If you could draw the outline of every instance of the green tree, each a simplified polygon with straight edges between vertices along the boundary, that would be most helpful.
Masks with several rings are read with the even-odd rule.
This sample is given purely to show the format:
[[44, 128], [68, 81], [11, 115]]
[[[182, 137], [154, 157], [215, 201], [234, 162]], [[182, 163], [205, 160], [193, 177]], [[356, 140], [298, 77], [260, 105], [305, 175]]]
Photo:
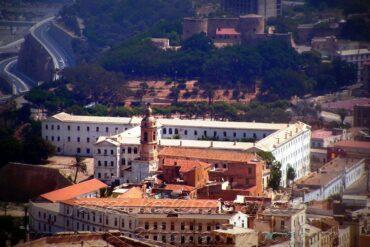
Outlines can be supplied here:
[[280, 186], [281, 177], [282, 177], [281, 167], [281, 163], [276, 161], [275, 160], [270, 168], [270, 174], [269, 187], [273, 189], [274, 190], [278, 190]]

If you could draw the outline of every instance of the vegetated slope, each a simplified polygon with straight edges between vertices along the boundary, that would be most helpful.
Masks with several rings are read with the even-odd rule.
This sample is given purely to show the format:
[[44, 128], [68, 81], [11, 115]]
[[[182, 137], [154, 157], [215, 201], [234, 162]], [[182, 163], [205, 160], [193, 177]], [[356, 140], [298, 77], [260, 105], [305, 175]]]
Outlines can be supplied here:
[[72, 5], [62, 8], [61, 15], [64, 22], [71, 30], [76, 30], [77, 17], [82, 19], [85, 27], [84, 34], [91, 45], [102, 47], [107, 46], [111, 46], [121, 41], [145, 31], [148, 31], [161, 21], [169, 22], [173, 22], [185, 16], [192, 15], [193, 11], [191, 0], [103, 0], [78, 0]]

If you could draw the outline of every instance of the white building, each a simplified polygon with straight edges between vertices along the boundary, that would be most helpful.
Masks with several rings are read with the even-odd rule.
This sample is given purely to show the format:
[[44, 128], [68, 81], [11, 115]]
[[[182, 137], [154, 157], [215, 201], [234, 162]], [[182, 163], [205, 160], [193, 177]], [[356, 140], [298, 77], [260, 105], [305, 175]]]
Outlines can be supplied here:
[[232, 214], [228, 211], [222, 211], [218, 200], [186, 200], [135, 198], [83, 198], [81, 199], [71, 199], [55, 203], [48, 203], [30, 202], [30, 233], [47, 234], [68, 231], [99, 231], [118, 230], [123, 234], [130, 237], [139, 238], [144, 238], [156, 241], [161, 241], [165, 243], [207, 246], [212, 246], [213, 240], [211, 233], [214, 230], [220, 228], [222, 224], [227, 224]]
[[370, 50], [366, 49], [353, 49], [351, 50], [341, 50], [337, 52], [337, 56], [338, 56], [343, 60], [347, 62], [355, 64], [357, 69], [357, 82], [359, 82], [363, 81], [363, 74], [362, 76], [363, 66], [364, 62], [370, 59]]
[[248, 215], [244, 213], [240, 212], [236, 212], [230, 219], [230, 224], [231, 224], [236, 227], [247, 229], [248, 229]]
[[[206, 120], [158, 119], [156, 123], [156, 135], [155, 146], [161, 147], [176, 146], [232, 150], [244, 152], [255, 152], [260, 150], [272, 153], [282, 165], [282, 178], [281, 185], [286, 187], [286, 171], [289, 165], [296, 169], [297, 179], [307, 174], [310, 170], [309, 166], [310, 160], [310, 143], [311, 133], [310, 126], [300, 122], [292, 124], [259, 123], [251, 122], [235, 122]], [[124, 172], [130, 170], [133, 162], [140, 158], [141, 142], [141, 132], [140, 125], [142, 118], [127, 118], [76, 116], [65, 113], [59, 113], [42, 122], [42, 136], [57, 147], [57, 153], [61, 155], [81, 155], [94, 157], [95, 177], [107, 183], [111, 183], [117, 180], [121, 183], [128, 182]], [[131, 176], [128, 180], [136, 179]]]
[[347, 188], [359, 179], [364, 174], [365, 170], [365, 159], [357, 159], [339, 158], [339, 157], [324, 165], [319, 171], [318, 173], [314, 173], [305, 180], [301, 181], [297, 185], [298, 190], [295, 193], [303, 198], [303, 202], [307, 202], [315, 200], [319, 201], [324, 200], [328, 198], [333, 195], [340, 194]]
[[339, 129], [329, 130], [320, 129], [318, 130], [312, 131], [311, 140], [311, 147], [319, 149], [320, 148], [325, 148], [332, 145], [337, 142], [344, 140], [349, 140], [353, 137], [352, 136], [347, 130], [343, 129]]

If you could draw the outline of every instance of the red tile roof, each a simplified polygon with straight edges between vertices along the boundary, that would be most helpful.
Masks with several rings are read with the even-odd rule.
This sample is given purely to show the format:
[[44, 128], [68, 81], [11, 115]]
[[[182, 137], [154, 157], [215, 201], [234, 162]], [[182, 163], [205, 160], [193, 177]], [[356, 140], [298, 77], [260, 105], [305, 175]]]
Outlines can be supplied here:
[[216, 31], [216, 35], [240, 35], [239, 31], [238, 33], [234, 28], [218, 28]]
[[53, 191], [40, 195], [40, 197], [49, 201], [53, 202], [57, 202], [74, 198], [89, 193], [91, 193], [103, 188], [107, 188], [108, 186], [104, 183], [97, 179], [92, 179], [81, 183], [72, 185], [64, 188]]
[[323, 139], [329, 137], [333, 135], [332, 131], [322, 130], [316, 130], [312, 132], [311, 137], [313, 139]]
[[178, 184], [168, 184], [163, 188], [160, 189], [175, 191], [173, 192], [181, 192], [185, 191], [186, 192], [190, 192], [196, 189], [194, 188], [196, 187], [186, 185]]
[[197, 167], [202, 167], [206, 168], [211, 167], [211, 164], [204, 162], [195, 160], [191, 160], [177, 159], [165, 158], [164, 161], [163, 165], [166, 166], [180, 166], [180, 172], [184, 173], [187, 172], [188, 172]]
[[99, 207], [124, 207], [161, 208], [195, 208], [218, 209], [218, 200], [212, 200], [190, 199], [187, 200], [183, 199], [164, 199], [142, 198], [83, 198], [75, 199], [77, 198], [68, 200], [61, 202], [70, 205], [90, 206]]
[[355, 99], [337, 101], [333, 102], [329, 102], [325, 103], [322, 104], [323, 109], [340, 109], [353, 110], [353, 107], [356, 105], [365, 105], [370, 104], [370, 99], [368, 98], [353, 98]]
[[181, 159], [188, 159], [211, 160], [215, 160], [233, 162], [242, 162], [244, 163], [255, 162], [256, 157], [255, 154], [238, 151], [221, 150], [213, 149], [205, 149], [191, 148], [169, 147], [165, 147], [159, 152], [159, 156], [168, 157], [174, 158], [177, 157]]
[[144, 194], [141, 188], [139, 187], [133, 187], [131, 188], [124, 193], [120, 195], [117, 196], [117, 198], [143, 198], [143, 194]]
[[369, 149], [370, 151], [370, 142], [360, 141], [354, 141], [344, 140], [346, 141], [341, 141], [334, 144], [335, 147], [341, 147], [346, 148], [346, 147], [350, 148], [354, 148]]

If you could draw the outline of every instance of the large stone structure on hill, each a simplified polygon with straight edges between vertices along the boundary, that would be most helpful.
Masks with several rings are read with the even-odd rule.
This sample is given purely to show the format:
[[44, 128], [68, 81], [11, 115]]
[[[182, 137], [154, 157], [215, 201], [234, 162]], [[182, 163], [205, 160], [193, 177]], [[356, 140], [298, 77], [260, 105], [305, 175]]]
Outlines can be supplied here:
[[183, 21], [183, 33], [182, 38], [185, 40], [196, 34], [204, 33], [215, 42], [216, 47], [222, 47], [227, 45], [244, 44], [251, 44], [271, 39], [283, 40], [292, 46], [292, 37], [291, 33], [265, 33], [265, 20], [263, 16], [254, 14], [248, 14], [240, 17], [224, 18], [221, 17], [211, 18], [185, 17]]

